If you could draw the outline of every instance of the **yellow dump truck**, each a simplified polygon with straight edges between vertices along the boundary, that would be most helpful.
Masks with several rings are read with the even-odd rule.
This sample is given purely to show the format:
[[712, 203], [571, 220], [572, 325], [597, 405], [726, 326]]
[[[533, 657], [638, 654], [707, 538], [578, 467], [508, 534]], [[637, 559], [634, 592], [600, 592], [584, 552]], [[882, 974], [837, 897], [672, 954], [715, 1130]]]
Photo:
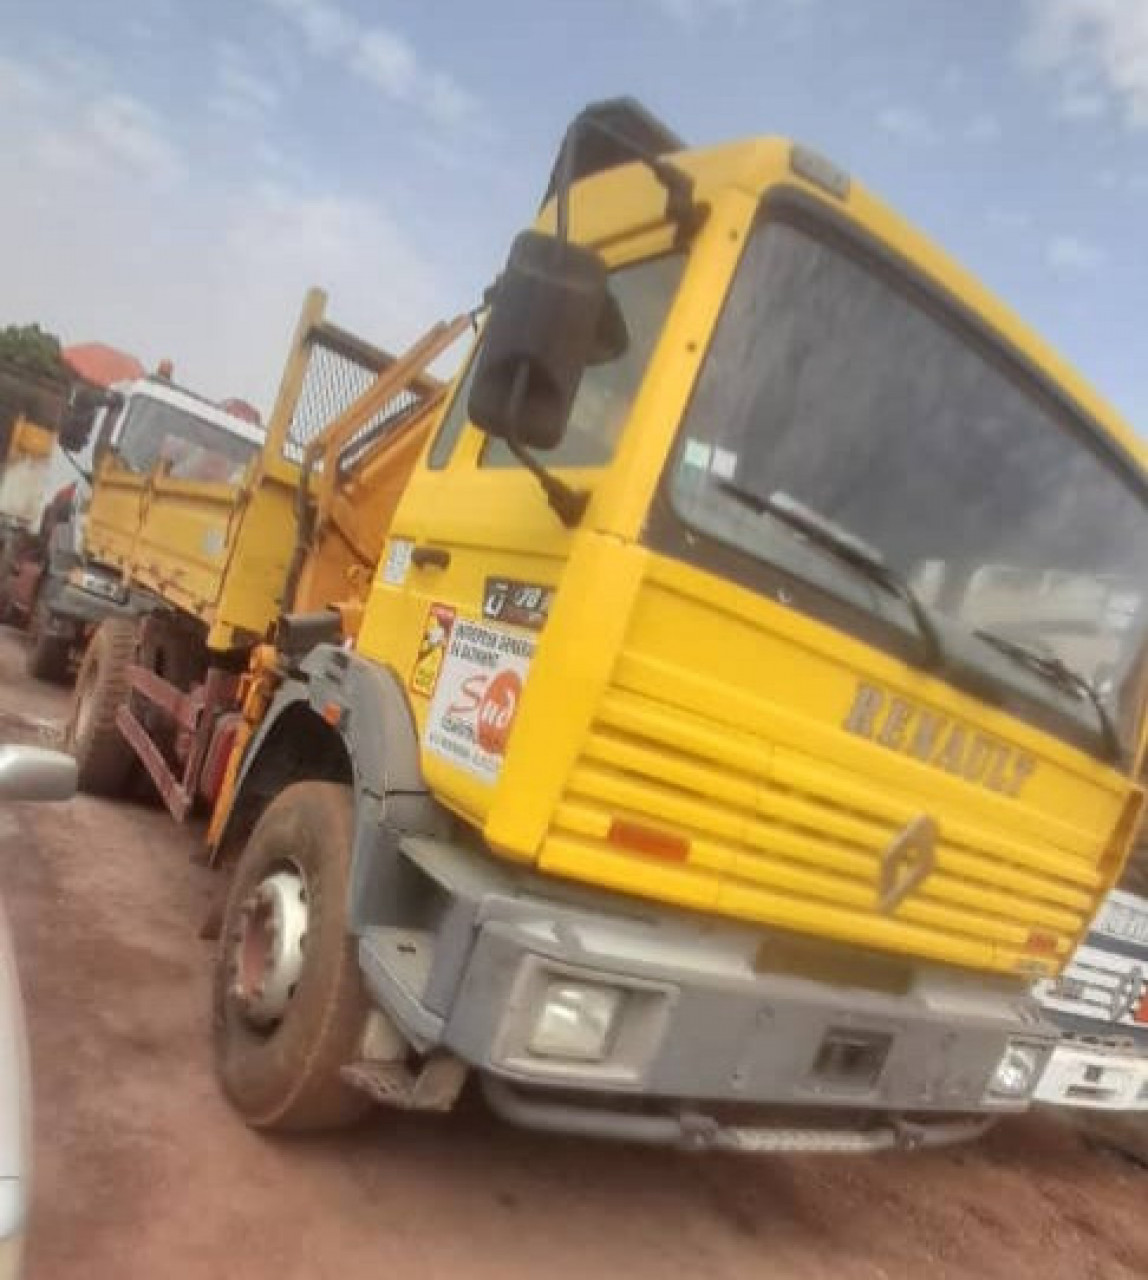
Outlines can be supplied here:
[[[1141, 812], [1143, 611], [1109, 637], [1103, 691], [1024, 621], [1025, 572], [1139, 578], [1148, 548], [1148, 486], [1127, 428], [1003, 306], [850, 176], [807, 148], [774, 137], [694, 151], [631, 102], [588, 108], [569, 129], [539, 218], [514, 244], [469, 359], [445, 397], [430, 389], [408, 422], [419, 449], [370, 476], [387, 505], [340, 494], [338, 453], [321, 449], [282, 486], [265, 448], [261, 480], [227, 508], [223, 587], [152, 582], [158, 600], [187, 599], [181, 610], [101, 627], [84, 661], [69, 733], [84, 776], [109, 790], [123, 781], [130, 743], [147, 763], [157, 738], [139, 734], [176, 679], [186, 687], [162, 763], [224, 743], [209, 855], [229, 876], [215, 975], [215, 1052], [224, 1093], [252, 1126], [297, 1130], [352, 1121], [372, 1103], [447, 1109], [472, 1073], [499, 1115], [530, 1127], [702, 1149], [856, 1151], [957, 1141], [1026, 1106], [1058, 1036], [1029, 994], [1033, 980], [1058, 973], [1120, 871]], [[378, 555], [363, 610], [334, 608], [347, 581], [300, 593], [327, 532], [342, 544], [349, 568]], [[196, 670], [176, 675], [151, 627], [184, 627], [189, 608], [210, 630]], [[224, 604], [235, 574], [244, 600], [279, 601], [273, 645], [256, 646], [242, 677], [229, 656], [267, 621]], [[262, 501], [294, 512], [294, 537], [254, 525]], [[374, 385], [385, 400], [422, 361], [418, 351]], [[223, 709], [213, 690], [229, 680], [243, 710]], [[1002, 598], [998, 567], [1022, 570]], [[139, 499], [159, 502], [162, 476]]]
[[252, 655], [284, 612], [338, 601], [350, 627], [351, 601], [364, 597], [405, 475], [415, 462], [430, 410], [443, 389], [422, 367], [468, 325], [468, 319], [437, 327], [401, 362], [326, 320], [323, 292], [314, 289], [306, 298], [267, 431], [164, 380], [147, 378], [104, 397], [90, 425], [95, 461], [90, 499], [83, 516], [83, 553], [50, 592], [62, 643], [91, 622], [111, 615], [94, 636], [78, 674], [74, 747], [80, 759], [81, 786], [112, 795], [130, 786], [142, 767], [179, 821], [199, 802], [214, 803], [240, 723], [239, 692]]

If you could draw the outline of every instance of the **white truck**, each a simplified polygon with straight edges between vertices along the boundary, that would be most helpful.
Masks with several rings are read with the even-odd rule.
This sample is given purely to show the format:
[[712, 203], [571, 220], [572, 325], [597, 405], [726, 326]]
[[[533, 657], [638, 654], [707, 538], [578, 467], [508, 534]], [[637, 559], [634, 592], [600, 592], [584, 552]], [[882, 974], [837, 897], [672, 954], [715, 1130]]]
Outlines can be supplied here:
[[6, 558], [0, 579], [0, 600], [9, 615], [26, 620], [29, 632], [29, 672], [38, 678], [63, 679], [93, 626], [110, 613], [132, 604], [116, 566], [92, 563], [83, 553], [82, 525], [90, 486], [84, 478], [106, 453], [114, 453], [122, 465], [143, 476], [158, 472], [177, 480], [239, 484], [249, 463], [261, 446], [264, 429], [247, 417], [210, 402], [160, 376], [149, 376], [91, 393], [74, 408], [65, 436], [70, 452], [56, 446], [49, 461], [40, 506], [17, 555]]
[[1038, 983], [1036, 996], [1062, 1030], [1064, 1037], [1054, 1052], [1035, 1094], [1037, 1101], [1058, 1105], [1124, 1111], [1148, 1111], [1148, 844], [1140, 845], [1118, 888], [1108, 895], [1086, 938], [1058, 979]]
[[[1063, 1033], [1063, 1038], [1051, 1058], [1034, 1095], [1037, 1101], [1059, 1106], [1124, 1111], [1148, 1111], [1148, 826], [1142, 825], [1140, 837], [1116, 887], [1107, 895], [1090, 929], [1067, 966], [1056, 979], [1039, 981], [1034, 992]], [[1131, 620], [1146, 604], [1128, 582], [1092, 582], [1090, 592], [1075, 584], [1077, 603], [1082, 607], [1076, 621], [1062, 620], [1062, 630], [1073, 630], [1078, 655], [1088, 655], [1089, 635], [1096, 635], [1096, 619], [1102, 615], [1119, 630], [1117, 619]], [[1093, 652], [1083, 663], [1100, 695], [1108, 696], [1104, 656]]]

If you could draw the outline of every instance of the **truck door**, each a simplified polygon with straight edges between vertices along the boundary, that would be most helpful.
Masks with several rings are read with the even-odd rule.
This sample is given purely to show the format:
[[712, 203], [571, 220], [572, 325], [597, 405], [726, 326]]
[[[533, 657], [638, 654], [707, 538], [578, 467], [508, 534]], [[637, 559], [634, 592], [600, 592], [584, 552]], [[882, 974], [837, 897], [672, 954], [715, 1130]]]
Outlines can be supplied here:
[[[487, 437], [466, 422], [473, 358], [399, 507], [384, 550], [359, 641], [360, 651], [387, 662], [401, 673], [423, 728], [424, 766], [436, 789], [476, 816], [484, 812], [490, 789], [497, 780], [508, 736], [535, 651], [577, 530], [567, 527], [549, 505], [537, 478], [498, 440]], [[679, 254], [665, 254], [620, 267], [611, 274], [611, 289], [627, 322], [629, 342], [618, 356], [588, 368], [581, 381], [563, 442], [538, 459], [568, 486], [592, 493], [616, 454], [621, 435], [681, 277], [684, 259]], [[595, 513], [592, 502], [580, 527], [591, 527]]]

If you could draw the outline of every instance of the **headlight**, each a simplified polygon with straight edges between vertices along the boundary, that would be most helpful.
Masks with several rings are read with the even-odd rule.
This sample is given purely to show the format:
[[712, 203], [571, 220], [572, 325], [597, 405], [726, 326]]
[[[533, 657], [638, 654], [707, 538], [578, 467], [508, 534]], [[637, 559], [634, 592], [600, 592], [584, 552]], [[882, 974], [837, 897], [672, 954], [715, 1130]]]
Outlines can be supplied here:
[[1000, 1097], [1021, 1098], [1030, 1094], [1035, 1087], [1043, 1056], [1039, 1049], [1032, 1045], [1009, 1043], [993, 1074], [990, 1084], [990, 1092]]
[[82, 589], [105, 598], [116, 600], [125, 594], [121, 582], [96, 574], [85, 571], [80, 574], [79, 583]]
[[556, 981], [547, 987], [528, 1045], [529, 1052], [537, 1056], [591, 1062], [602, 1061], [609, 1051], [612, 1029], [623, 995], [619, 989], [570, 981]]

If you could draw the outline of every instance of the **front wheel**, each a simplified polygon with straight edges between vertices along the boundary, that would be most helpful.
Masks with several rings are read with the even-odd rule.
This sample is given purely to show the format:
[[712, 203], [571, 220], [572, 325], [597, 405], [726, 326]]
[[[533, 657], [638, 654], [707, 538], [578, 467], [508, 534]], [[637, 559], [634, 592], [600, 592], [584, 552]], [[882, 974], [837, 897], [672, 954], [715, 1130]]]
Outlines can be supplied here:
[[223, 1092], [249, 1125], [259, 1129], [301, 1131], [343, 1127], [356, 1121], [372, 1106], [369, 1098], [343, 1081], [340, 1069], [358, 1058], [370, 1011], [358, 966], [356, 948], [345, 924], [351, 851], [353, 805], [349, 786], [308, 780], [286, 787], [264, 811], [238, 861], [227, 897], [214, 979], [214, 1031], [216, 1066]]
[[127, 704], [130, 693], [130, 669], [135, 657], [136, 625], [130, 618], [109, 617], [98, 626], [89, 643], [79, 669], [66, 731], [66, 745], [77, 761], [79, 787], [90, 794], [118, 797], [128, 794], [135, 766], [136, 755], [116, 724], [119, 708]]

